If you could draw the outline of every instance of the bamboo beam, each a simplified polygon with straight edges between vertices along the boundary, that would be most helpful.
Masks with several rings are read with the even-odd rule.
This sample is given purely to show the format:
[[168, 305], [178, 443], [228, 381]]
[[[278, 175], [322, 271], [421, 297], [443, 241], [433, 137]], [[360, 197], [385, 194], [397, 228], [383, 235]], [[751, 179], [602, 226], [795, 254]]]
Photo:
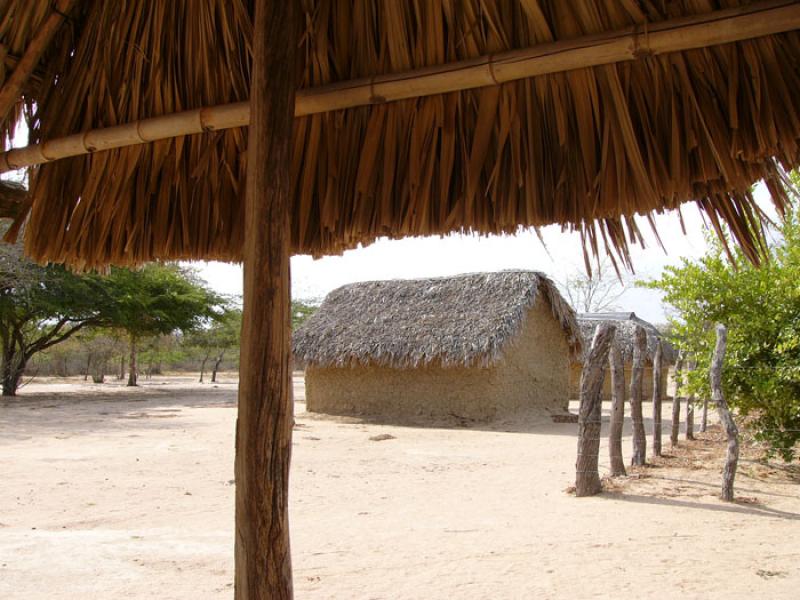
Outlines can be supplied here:
[[[447, 64], [369, 78], [349, 81], [297, 91], [294, 113], [296, 117], [495, 85], [531, 77], [639, 59], [644, 57], [723, 44], [800, 29], [800, 4], [795, 0], [769, 0], [750, 5], [601, 34], [556, 42]], [[250, 123], [250, 106], [247, 101], [179, 112], [116, 126], [88, 131], [13, 150], [0, 154], [0, 173], [74, 156], [181, 136], [244, 126]]]
[[295, 1], [258, 0], [255, 4], [253, 66], [251, 82], [252, 121], [249, 128], [247, 175], [245, 202], [244, 292], [235, 467], [235, 600], [291, 600], [292, 582], [288, 514], [289, 473], [293, 419], [293, 403], [290, 384], [290, 198], [291, 188], [290, 175], [297, 46], [296, 41], [300, 26], [300, 1]]
[[42, 55], [47, 48], [53, 36], [62, 24], [65, 16], [72, 7], [74, 0], [58, 0], [54, 9], [44, 22], [39, 30], [31, 40], [22, 57], [18, 62], [11, 75], [0, 90], [0, 120], [5, 119], [19, 98], [24, 86], [40, 61]]

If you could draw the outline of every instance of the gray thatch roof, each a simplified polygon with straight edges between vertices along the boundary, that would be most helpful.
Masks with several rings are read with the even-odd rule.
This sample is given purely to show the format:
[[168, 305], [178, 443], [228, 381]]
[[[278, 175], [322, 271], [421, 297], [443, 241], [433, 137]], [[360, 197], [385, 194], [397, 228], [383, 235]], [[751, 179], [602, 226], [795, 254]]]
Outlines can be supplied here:
[[578, 316], [578, 322], [584, 339], [584, 348], [588, 351], [596, 327], [603, 322], [611, 322], [617, 327], [616, 338], [625, 362], [632, 361], [634, 332], [636, 325], [642, 326], [647, 334], [647, 362], [652, 363], [655, 351], [657, 338], [662, 340], [663, 361], [667, 364], [674, 364], [677, 357], [677, 352], [670, 342], [666, 340], [654, 325], [640, 318], [633, 312], [606, 312], [604, 313], [583, 313]]
[[432, 364], [448, 367], [492, 364], [500, 358], [507, 344], [520, 330], [530, 308], [541, 299], [547, 302], [554, 316], [562, 326], [574, 357], [581, 353], [581, 337], [574, 312], [564, 300], [551, 280], [540, 273], [528, 271], [506, 271], [495, 273], [483, 273], [431, 279], [378, 281], [346, 285], [331, 292], [317, 311], [294, 335], [293, 348], [296, 363], [317, 366], [346, 366], [367, 365], [409, 368]]

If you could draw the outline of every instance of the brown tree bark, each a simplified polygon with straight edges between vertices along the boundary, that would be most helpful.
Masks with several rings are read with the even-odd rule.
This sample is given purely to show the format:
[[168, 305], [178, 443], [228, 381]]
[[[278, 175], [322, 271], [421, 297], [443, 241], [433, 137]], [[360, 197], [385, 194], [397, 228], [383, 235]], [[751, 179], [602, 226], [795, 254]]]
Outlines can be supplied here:
[[594, 495], [600, 492], [602, 488], [598, 470], [602, 406], [602, 392], [605, 375], [605, 369], [608, 358], [609, 348], [614, 338], [616, 327], [610, 323], [601, 323], [596, 329], [591, 347], [584, 361], [580, 385], [580, 404], [578, 426], [578, 449], [576, 467], [576, 495], [580, 497]]
[[127, 386], [132, 387], [138, 385], [137, 345], [136, 337], [132, 335], [130, 339], [129, 377], [128, 378]]
[[694, 440], [694, 414], [696, 399], [694, 395], [690, 395], [687, 399], [686, 418], [686, 431], [685, 436], [687, 440]]
[[643, 419], [642, 404], [644, 367], [647, 349], [647, 339], [646, 332], [641, 326], [637, 325], [634, 331], [634, 343], [630, 390], [631, 419], [633, 427], [633, 441], [632, 466], [643, 466], [646, 461], [646, 434]]
[[728, 441], [725, 464], [723, 470], [723, 480], [721, 494], [723, 500], [730, 501], [734, 500], [734, 483], [738, 462], [739, 451], [738, 430], [723, 393], [721, 380], [727, 341], [727, 328], [719, 323], [716, 328], [716, 344], [712, 359], [710, 371], [710, 381], [712, 393], [712, 398], [716, 405], [721, 423], [726, 433]]
[[616, 341], [611, 344], [609, 355], [609, 363], [611, 378], [611, 387], [612, 397], [609, 436], [609, 452], [611, 476], [626, 476], [626, 471], [622, 454], [622, 435], [624, 420], [625, 392], [624, 365], [621, 353]]
[[293, 598], [288, 516], [288, 497], [293, 409], [290, 391], [290, 278], [289, 270], [290, 200], [290, 168], [294, 106], [297, 44], [300, 22], [299, 6], [296, 0], [281, 2], [257, 0], [255, 4], [253, 63], [251, 82], [251, 121], [249, 129], [247, 183], [245, 204], [244, 299], [235, 470], [236, 481], [235, 596], [237, 600], [284, 600]]
[[663, 399], [662, 388], [663, 364], [663, 346], [661, 340], [657, 338], [653, 364], [652, 376], [653, 382], [652, 409], [653, 413], [653, 456], [661, 456], [662, 452], [662, 403]]
[[675, 366], [675, 392], [673, 397], [670, 436], [670, 442], [672, 449], [678, 445], [680, 425], [681, 390], [683, 382], [682, 378], [683, 362], [684, 364], [683, 352], [680, 352], [677, 358]]
[[704, 398], [702, 408], [700, 428], [699, 431], [702, 432], [706, 432], [707, 428], [708, 414], [708, 398]]

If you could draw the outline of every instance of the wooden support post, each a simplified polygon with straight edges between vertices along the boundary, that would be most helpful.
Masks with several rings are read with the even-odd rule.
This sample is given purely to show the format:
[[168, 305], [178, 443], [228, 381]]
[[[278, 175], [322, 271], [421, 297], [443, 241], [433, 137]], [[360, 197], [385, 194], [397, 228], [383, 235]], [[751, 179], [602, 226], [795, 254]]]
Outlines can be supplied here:
[[611, 346], [609, 354], [609, 364], [610, 368], [612, 400], [609, 434], [609, 452], [611, 476], [626, 476], [626, 471], [622, 454], [622, 435], [624, 420], [625, 392], [624, 365], [618, 343], [614, 341]]
[[723, 481], [721, 493], [721, 499], [731, 502], [734, 498], [733, 488], [738, 462], [739, 451], [738, 436], [738, 429], [730, 411], [722, 389], [722, 373], [727, 341], [727, 330], [724, 325], [718, 324], [716, 330], [717, 337], [710, 370], [710, 382], [713, 400], [716, 404], [721, 423], [726, 432], [728, 441], [726, 460], [723, 471]]
[[634, 331], [634, 343], [630, 389], [631, 418], [633, 426], [633, 443], [632, 466], [643, 466], [646, 461], [646, 435], [643, 420], [642, 402], [643, 390], [643, 378], [644, 366], [647, 349], [647, 338], [645, 330], [637, 324]]
[[681, 390], [683, 384], [682, 377], [682, 372], [684, 360], [683, 352], [681, 350], [677, 358], [675, 366], [675, 390], [672, 403], [672, 411], [670, 437], [670, 442], [672, 449], [678, 445], [680, 422]]
[[299, 9], [297, 0], [280, 1], [256, 0], [255, 5], [253, 63], [251, 81], [251, 122], [248, 141], [247, 185], [245, 205], [244, 294], [235, 470], [236, 479], [235, 596], [237, 600], [285, 600], [293, 597], [288, 520], [288, 493], [293, 409], [290, 388], [290, 302], [289, 245], [290, 169], [296, 72], [295, 63], [299, 30]]
[[653, 456], [661, 456], [662, 452], [662, 403], [663, 399], [662, 388], [663, 364], [663, 346], [661, 340], [657, 338], [656, 343], [656, 347], [653, 359], [652, 377], [653, 381], [652, 403], [653, 419]]
[[707, 428], [708, 416], [708, 398], [704, 398], [703, 400], [700, 427], [699, 432], [706, 432]]
[[609, 348], [614, 338], [616, 327], [610, 323], [601, 323], [596, 329], [591, 347], [583, 365], [580, 387], [580, 403], [578, 427], [578, 450], [576, 466], [576, 493], [578, 497], [594, 495], [600, 492], [602, 488], [598, 470], [602, 407], [602, 391]]

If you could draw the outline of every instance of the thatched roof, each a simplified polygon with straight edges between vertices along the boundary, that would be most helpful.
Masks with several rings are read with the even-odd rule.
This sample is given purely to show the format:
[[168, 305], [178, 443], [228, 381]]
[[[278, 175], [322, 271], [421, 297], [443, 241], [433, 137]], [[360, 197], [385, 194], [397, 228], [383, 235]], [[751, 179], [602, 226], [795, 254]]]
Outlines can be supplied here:
[[674, 363], [677, 358], [677, 351], [671, 343], [665, 339], [655, 326], [639, 317], [633, 312], [606, 312], [604, 313], [583, 313], [578, 315], [578, 321], [584, 342], [584, 348], [589, 349], [596, 327], [603, 322], [612, 322], [616, 327], [616, 334], [615, 341], [619, 346], [625, 363], [631, 361], [633, 356], [634, 336], [634, 330], [637, 325], [643, 327], [647, 335], [647, 348], [646, 361], [651, 365], [655, 354], [657, 340], [662, 339], [662, 356], [665, 363], [670, 365]]
[[[637, 59], [421, 98], [373, 105], [296, 118], [293, 165], [292, 250], [298, 253], [334, 253], [381, 236], [397, 237], [471, 230], [489, 234], [555, 223], [584, 232], [590, 253], [603, 238], [621, 251], [638, 235], [630, 217], [695, 201], [715, 225], [724, 220], [751, 256], [759, 244], [760, 215], [749, 190], [756, 181], [765, 178], [779, 208], [787, 201], [779, 183], [781, 170], [800, 165], [800, 36], [796, 30], [732, 43], [653, 55], [647, 47], [647, 29], [667, 20], [751, 4], [746, 0], [601, 0], [574, 2], [559, 0], [435, 0], [428, 2], [377, 2], [373, 0], [307, 0], [299, 41], [302, 59], [297, 78], [300, 89], [437, 65], [606, 32], [628, 31]], [[32, 143], [192, 108], [248, 100], [253, 8], [249, 0], [168, 0], [93, 2], [77, 0], [23, 87]], [[33, 257], [85, 266], [183, 258], [238, 260], [242, 256], [245, 129], [235, 128], [66, 159], [32, 169], [30, 220], [25, 247]], [[0, 87], [5, 84], [46, 19], [57, 10], [50, 1], [0, 0]], [[0, 136], [9, 136], [21, 106], [0, 118]]]
[[486, 366], [496, 362], [525, 323], [531, 308], [538, 302], [546, 302], [553, 316], [561, 325], [573, 355], [581, 353], [580, 334], [573, 312], [550, 279], [540, 273], [528, 271], [507, 271], [495, 273], [482, 273], [430, 279], [378, 281], [346, 285], [331, 292], [317, 311], [294, 333], [293, 348], [295, 359], [299, 364], [318, 366], [383, 366], [395, 368], [412, 368], [427, 365], [454, 366]]
[[27, 190], [23, 184], [13, 181], [0, 179], [0, 213], [6, 216], [15, 217], [24, 207], [27, 195]]

